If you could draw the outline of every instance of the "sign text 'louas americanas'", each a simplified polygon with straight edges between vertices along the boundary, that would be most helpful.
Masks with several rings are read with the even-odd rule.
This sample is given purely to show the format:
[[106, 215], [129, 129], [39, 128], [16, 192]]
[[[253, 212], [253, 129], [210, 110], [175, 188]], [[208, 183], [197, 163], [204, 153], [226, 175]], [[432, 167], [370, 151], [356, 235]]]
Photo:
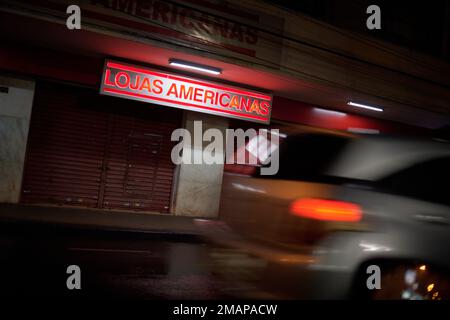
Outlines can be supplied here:
[[162, 105], [245, 120], [269, 124], [272, 104], [272, 99], [271, 95], [256, 92], [220, 84], [168, 73], [114, 61], [106, 60], [104, 69], [101, 90], [102, 94], [110, 95]]

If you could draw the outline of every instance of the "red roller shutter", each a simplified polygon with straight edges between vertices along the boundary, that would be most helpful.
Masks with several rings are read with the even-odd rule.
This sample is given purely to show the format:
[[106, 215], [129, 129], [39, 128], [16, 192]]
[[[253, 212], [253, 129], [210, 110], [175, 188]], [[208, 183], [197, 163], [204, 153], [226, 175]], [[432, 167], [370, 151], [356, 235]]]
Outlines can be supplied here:
[[168, 212], [169, 208], [174, 166], [170, 160], [170, 155], [173, 144], [168, 142], [172, 131], [176, 128], [175, 124], [154, 122], [146, 119], [115, 117], [113, 123], [109, 151], [107, 156], [105, 186], [103, 204], [105, 208], [143, 210], [163, 212]]
[[108, 118], [103, 113], [87, 108], [78, 108], [83, 90], [58, 86], [53, 86], [39, 84], [36, 89], [33, 108], [23, 185], [22, 202], [29, 203], [42, 203], [76, 205], [88, 207], [98, 207], [98, 192], [100, 187], [104, 153], [104, 149], [107, 139]]
[[60, 85], [39, 83], [36, 90], [32, 116], [23, 185], [22, 202], [81, 206], [86, 207], [144, 211], [169, 212], [174, 166], [170, 159], [170, 152], [173, 144], [170, 140], [171, 132], [179, 126], [181, 112], [177, 110], [167, 110], [142, 103], [97, 95], [95, 91]]

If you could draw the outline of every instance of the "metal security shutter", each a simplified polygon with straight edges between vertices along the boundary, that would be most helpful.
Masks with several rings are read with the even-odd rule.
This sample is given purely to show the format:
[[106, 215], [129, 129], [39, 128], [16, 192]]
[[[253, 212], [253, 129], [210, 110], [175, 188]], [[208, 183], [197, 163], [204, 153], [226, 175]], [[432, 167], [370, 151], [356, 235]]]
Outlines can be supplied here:
[[23, 185], [22, 202], [27, 203], [40, 203], [74, 205], [89, 207], [98, 207], [98, 194], [100, 187], [105, 144], [107, 138], [108, 118], [102, 113], [86, 108], [78, 108], [82, 100], [89, 101], [89, 99], [83, 99], [84, 91], [75, 88], [38, 83], [33, 108]]
[[174, 143], [170, 140], [171, 132], [181, 124], [181, 111], [174, 109], [161, 108], [138, 102], [98, 95], [95, 91], [60, 85], [39, 83], [36, 89], [23, 183], [22, 202], [31, 203], [73, 205], [86, 207], [169, 213], [174, 167], [170, 158], [170, 153]]
[[170, 155], [173, 144], [169, 141], [172, 131], [176, 128], [176, 124], [156, 122], [146, 119], [141, 119], [134, 117], [116, 117], [113, 122], [111, 137], [106, 163], [106, 173], [103, 203], [104, 208], [117, 209], [128, 209], [146, 211], [169, 212], [174, 166], [171, 161]]

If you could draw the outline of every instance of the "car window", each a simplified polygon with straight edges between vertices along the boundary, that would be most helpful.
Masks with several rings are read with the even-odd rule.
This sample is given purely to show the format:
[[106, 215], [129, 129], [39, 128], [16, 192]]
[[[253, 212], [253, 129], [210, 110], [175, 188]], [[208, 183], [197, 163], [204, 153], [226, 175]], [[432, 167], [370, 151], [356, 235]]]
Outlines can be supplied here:
[[450, 205], [449, 185], [450, 181], [450, 157], [446, 157], [420, 163], [389, 176], [383, 179], [378, 182], [379, 187], [389, 192], [428, 201]]
[[326, 176], [325, 173], [332, 163], [347, 144], [350, 139], [348, 137], [320, 134], [308, 134], [304, 135], [297, 135], [289, 136], [280, 144], [279, 165], [279, 172], [272, 178], [290, 180], [303, 180], [316, 181], [321, 180]]

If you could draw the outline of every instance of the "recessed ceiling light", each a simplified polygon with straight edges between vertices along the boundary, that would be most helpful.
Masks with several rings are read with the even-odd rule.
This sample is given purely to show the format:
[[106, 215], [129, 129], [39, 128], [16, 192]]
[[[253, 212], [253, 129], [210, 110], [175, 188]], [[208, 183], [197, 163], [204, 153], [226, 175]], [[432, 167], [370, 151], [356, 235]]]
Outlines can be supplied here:
[[340, 116], [340, 117], [348, 115], [346, 113], [337, 111], [330, 110], [316, 107], [315, 106], [313, 110], [318, 113], [320, 113], [326, 115]]
[[213, 67], [199, 64], [181, 60], [175, 59], [170, 59], [169, 61], [169, 65], [170, 65], [181, 68], [193, 70], [207, 73], [217, 75], [221, 74], [222, 70], [218, 68]]
[[350, 127], [346, 130], [353, 133], [366, 134], [378, 134], [381, 132], [377, 129], [360, 128], [356, 128]]
[[352, 106], [366, 109], [379, 112], [383, 112], [383, 109], [378, 107], [370, 106], [358, 103], [352, 102], [351, 101], [347, 103], [348, 105]]

